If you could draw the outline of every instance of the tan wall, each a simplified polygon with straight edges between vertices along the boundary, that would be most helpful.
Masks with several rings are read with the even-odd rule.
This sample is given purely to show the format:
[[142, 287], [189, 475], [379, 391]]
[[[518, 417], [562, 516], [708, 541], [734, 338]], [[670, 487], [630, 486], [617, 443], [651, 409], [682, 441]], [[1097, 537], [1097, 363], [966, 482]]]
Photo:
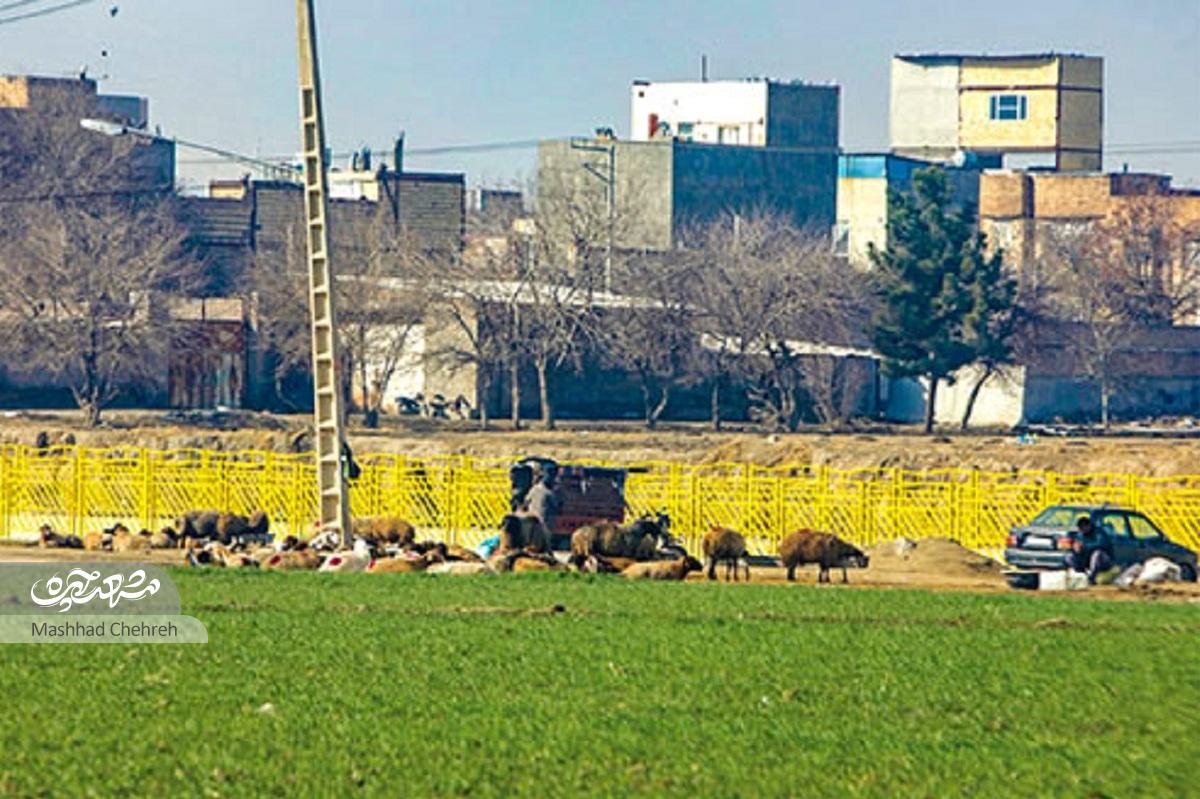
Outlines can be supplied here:
[[970, 149], [1053, 149], [1057, 143], [1058, 92], [1053, 88], [1017, 91], [1027, 97], [1027, 118], [1023, 120], [991, 120], [990, 115], [990, 100], [997, 91], [980, 89], [976, 90], [964, 90], [960, 97], [960, 140], [963, 147]]
[[1110, 177], [1104, 174], [1084, 175], [1041, 173], [1033, 176], [1033, 215], [1040, 218], [1078, 218], [1101, 217], [1108, 213], [1110, 206]]
[[1022, 173], [993, 173], [985, 172], [980, 176], [979, 211], [981, 217], [1021, 217], [1029, 215], [1031, 211], [1031, 195], [1028, 177]]
[[1059, 156], [1057, 168], [1064, 172], [1099, 172], [1102, 168], [1102, 157], [1100, 152], [1089, 153], [1081, 152], [1062, 152]]
[[998, 87], [1057, 86], [1059, 81], [1058, 58], [1052, 57], [1025, 59], [1007, 59], [999, 60], [982, 57], [980, 58], [964, 58], [961, 64], [960, 85], [963, 89], [977, 87]]
[[838, 179], [837, 206], [837, 220], [839, 225], [847, 226], [850, 232], [848, 256], [851, 263], [857, 266], [870, 265], [869, 252], [870, 243], [881, 249], [887, 245], [887, 180], [883, 178], [843, 178]]

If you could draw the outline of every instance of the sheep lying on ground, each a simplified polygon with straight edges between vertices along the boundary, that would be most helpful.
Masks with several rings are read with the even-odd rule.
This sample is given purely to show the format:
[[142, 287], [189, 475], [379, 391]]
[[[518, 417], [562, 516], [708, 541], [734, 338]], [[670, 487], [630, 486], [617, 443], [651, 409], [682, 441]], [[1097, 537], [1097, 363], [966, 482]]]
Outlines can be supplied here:
[[684, 580], [689, 572], [703, 570], [703, 565], [693, 557], [687, 556], [674, 560], [642, 562], [635, 563], [624, 570], [621, 574], [625, 579], [638, 579], [672, 581], [679, 581]]
[[39, 537], [38, 546], [41, 548], [60, 548], [81, 549], [85, 546], [83, 540], [76, 536], [60, 534], [56, 532], [48, 525], [43, 525], [39, 531]]
[[316, 570], [322, 561], [319, 553], [311, 549], [279, 551], [261, 562], [264, 569], [282, 571], [309, 570]]
[[782, 564], [787, 570], [787, 581], [794, 581], [796, 568], [801, 565], [809, 563], [819, 564], [818, 582], [830, 582], [829, 570], [839, 566], [843, 572], [843, 583], [848, 582], [847, 567], [852, 566], [863, 568], [868, 567], [869, 559], [861, 550], [831, 534], [804, 529], [788, 535], [780, 544], [779, 553]]
[[571, 562], [578, 567], [591, 555], [631, 558], [638, 560], [649, 560], [653, 558], [664, 533], [661, 525], [656, 519], [642, 518], [629, 525], [621, 526], [611, 522], [599, 522], [582, 526], [573, 533], [571, 539]]
[[750, 580], [749, 565], [746, 561], [746, 543], [744, 537], [732, 529], [717, 527], [713, 527], [703, 538], [703, 552], [707, 568], [707, 576], [709, 580], [716, 580], [716, 567], [719, 562], [724, 562], [726, 566], [725, 575], [728, 582], [732, 571], [733, 580], [736, 581], [739, 561], [744, 564], [746, 581]]

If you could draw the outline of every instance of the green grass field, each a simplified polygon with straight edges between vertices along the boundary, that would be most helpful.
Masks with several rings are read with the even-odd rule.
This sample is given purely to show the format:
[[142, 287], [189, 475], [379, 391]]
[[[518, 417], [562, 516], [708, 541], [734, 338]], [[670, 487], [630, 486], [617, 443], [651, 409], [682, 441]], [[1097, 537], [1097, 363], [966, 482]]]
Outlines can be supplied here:
[[175, 572], [187, 612], [208, 624], [208, 646], [16, 646], [5, 648], [0, 673], [5, 712], [0, 717], [0, 794], [84, 796], [447, 796], [683, 795], [688, 796], [976, 796], [1200, 796], [1200, 610], [1195, 606], [988, 595], [803, 587], [631, 583], [570, 575], [488, 578], [212, 572]]

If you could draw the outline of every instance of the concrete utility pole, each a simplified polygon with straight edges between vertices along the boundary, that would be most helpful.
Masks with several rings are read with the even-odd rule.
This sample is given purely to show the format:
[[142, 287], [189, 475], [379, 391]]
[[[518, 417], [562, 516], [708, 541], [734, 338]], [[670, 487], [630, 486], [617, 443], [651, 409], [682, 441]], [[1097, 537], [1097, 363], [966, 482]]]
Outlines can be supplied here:
[[299, 55], [299, 73], [304, 184], [304, 211], [306, 219], [314, 390], [314, 407], [321, 530], [338, 530], [344, 544], [349, 545], [352, 533], [345, 473], [342, 468], [344, 429], [341, 388], [338, 372], [340, 366], [334, 291], [334, 275], [329, 255], [327, 170], [314, 7], [314, 0], [296, 0]]

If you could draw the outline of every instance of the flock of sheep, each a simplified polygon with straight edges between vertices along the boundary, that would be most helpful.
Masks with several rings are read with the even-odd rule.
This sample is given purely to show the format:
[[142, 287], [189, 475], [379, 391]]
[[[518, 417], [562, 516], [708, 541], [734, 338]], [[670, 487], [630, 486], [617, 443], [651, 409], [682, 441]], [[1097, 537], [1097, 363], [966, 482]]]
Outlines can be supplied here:
[[[565, 563], [554, 556], [550, 534], [536, 515], [517, 511], [504, 517], [498, 531], [498, 545], [485, 557], [480, 551], [436, 541], [417, 541], [415, 527], [403, 519], [388, 517], [355, 518], [353, 522], [353, 545], [346, 548], [338, 532], [317, 532], [307, 541], [291, 535], [276, 541], [269, 534], [269, 518], [261, 510], [247, 516], [206, 510], [189, 512], [155, 534], [147, 529], [135, 534], [122, 525], [80, 537], [59, 535], [46, 526], [41, 531], [40, 546], [123, 552], [170, 548], [183, 549], [187, 563], [195, 566], [384, 573], [425, 572], [455, 574], [549, 571], [619, 574], [628, 579], [657, 580], [684, 580], [689, 573], [706, 569], [708, 579], [716, 580], [718, 566], [725, 565], [725, 580], [751, 579], [746, 538], [730, 528], [714, 527], [702, 538], [703, 564], [668, 534], [662, 519], [642, 518], [625, 525], [601, 520], [576, 529], [570, 539], [570, 553]], [[794, 581], [796, 569], [803, 564], [819, 565], [818, 582], [827, 582], [832, 568], [841, 568], [846, 583], [846, 567], [867, 567], [868, 558], [861, 550], [833, 535], [805, 529], [791, 534], [780, 543], [779, 556], [789, 581]]]

